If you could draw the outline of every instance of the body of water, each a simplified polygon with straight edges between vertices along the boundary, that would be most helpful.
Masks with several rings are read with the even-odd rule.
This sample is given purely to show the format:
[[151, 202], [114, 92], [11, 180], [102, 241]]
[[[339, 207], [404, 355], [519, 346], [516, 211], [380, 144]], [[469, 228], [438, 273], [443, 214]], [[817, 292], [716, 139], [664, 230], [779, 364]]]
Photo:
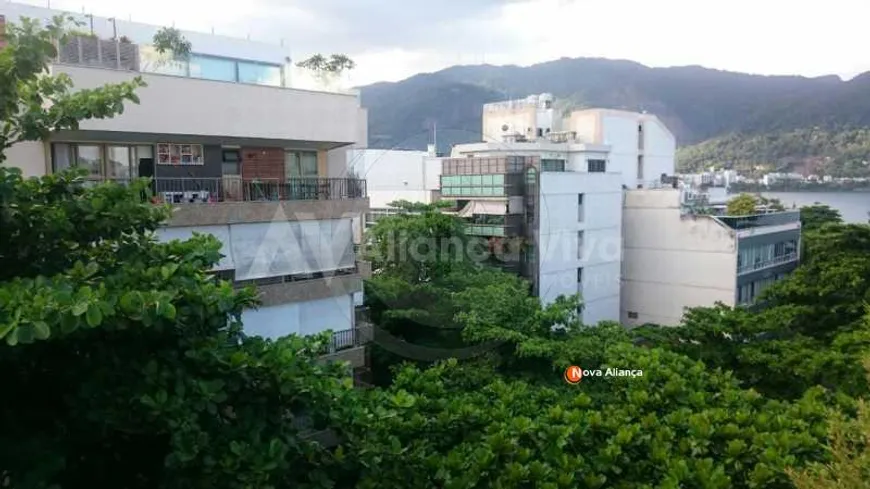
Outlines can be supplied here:
[[809, 205], [818, 202], [839, 210], [845, 222], [850, 223], [868, 223], [870, 208], [870, 192], [762, 192], [763, 197], [779, 199], [786, 208], [791, 208], [793, 204], [798, 207]]

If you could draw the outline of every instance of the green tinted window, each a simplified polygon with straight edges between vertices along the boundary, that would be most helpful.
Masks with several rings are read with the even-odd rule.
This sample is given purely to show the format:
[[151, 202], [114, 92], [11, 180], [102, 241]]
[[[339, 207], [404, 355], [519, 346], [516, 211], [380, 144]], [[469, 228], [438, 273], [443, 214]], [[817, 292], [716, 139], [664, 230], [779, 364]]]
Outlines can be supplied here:
[[493, 184], [498, 186], [503, 185], [504, 185], [504, 175], [499, 174], [497, 175], [493, 175]]
[[478, 175], [471, 176], [470, 180], [471, 185], [480, 186], [482, 183], [482, 177], [479, 175]]
[[493, 175], [485, 175], [483, 176], [482, 177], [482, 185], [484, 185], [488, 186], [493, 184]]

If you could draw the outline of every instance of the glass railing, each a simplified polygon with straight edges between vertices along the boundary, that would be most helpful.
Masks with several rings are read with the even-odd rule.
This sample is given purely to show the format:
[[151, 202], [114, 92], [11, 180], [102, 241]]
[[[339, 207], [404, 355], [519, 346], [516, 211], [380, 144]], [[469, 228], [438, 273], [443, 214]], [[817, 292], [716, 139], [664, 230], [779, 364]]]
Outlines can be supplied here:
[[741, 265], [738, 269], [739, 274], [747, 273], [774, 266], [798, 260], [798, 253], [791, 253], [789, 254], [776, 257], [769, 260], [761, 261], [751, 264]]
[[729, 227], [736, 230], [782, 225], [800, 222], [800, 211], [788, 211], [786, 212], [778, 212], [747, 216], [718, 216], [717, 219], [724, 224]]
[[491, 225], [467, 224], [465, 230], [466, 234], [473, 236], [494, 236], [503, 237], [507, 235], [505, 225]]
[[317, 76], [312, 72], [289, 64], [284, 65], [218, 56], [193, 53], [186, 59], [176, 59], [169, 53], [158, 53], [153, 46], [135, 44], [125, 40], [101, 39], [95, 36], [70, 36], [63, 42], [56, 41], [57, 57], [54, 62], [65, 64], [185, 77], [226, 82], [357, 95], [359, 90], [352, 89], [347, 75]]

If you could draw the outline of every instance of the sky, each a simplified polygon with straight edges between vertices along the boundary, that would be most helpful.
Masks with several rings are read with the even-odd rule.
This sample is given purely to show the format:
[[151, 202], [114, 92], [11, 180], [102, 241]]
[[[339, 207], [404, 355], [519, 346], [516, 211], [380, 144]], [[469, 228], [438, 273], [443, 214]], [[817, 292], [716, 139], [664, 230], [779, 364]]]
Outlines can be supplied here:
[[597, 57], [632, 60], [654, 67], [697, 65], [718, 69], [770, 75], [793, 74], [811, 76], [835, 74], [847, 79], [870, 69], [870, 56], [864, 55], [868, 44], [865, 24], [870, 15], [870, 0], [858, 0], [560, 0], [250, 0], [228, 3], [202, 0], [22, 0], [23, 3], [148, 23], [241, 37], [288, 46], [294, 59], [302, 59], [313, 53], [346, 53], [358, 64], [350, 79], [356, 86], [381, 81], [397, 81], [421, 72], [430, 72], [458, 64], [506, 64], [527, 65], [565, 57]]

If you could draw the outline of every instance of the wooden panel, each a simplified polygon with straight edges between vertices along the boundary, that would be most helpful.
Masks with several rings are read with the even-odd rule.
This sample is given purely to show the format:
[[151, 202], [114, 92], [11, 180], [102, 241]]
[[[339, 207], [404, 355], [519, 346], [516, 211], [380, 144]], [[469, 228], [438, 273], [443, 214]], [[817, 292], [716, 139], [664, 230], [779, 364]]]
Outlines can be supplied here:
[[246, 180], [261, 179], [282, 182], [285, 180], [284, 164], [284, 151], [280, 148], [252, 148], [246, 147], [241, 149], [242, 167], [242, 177]]

